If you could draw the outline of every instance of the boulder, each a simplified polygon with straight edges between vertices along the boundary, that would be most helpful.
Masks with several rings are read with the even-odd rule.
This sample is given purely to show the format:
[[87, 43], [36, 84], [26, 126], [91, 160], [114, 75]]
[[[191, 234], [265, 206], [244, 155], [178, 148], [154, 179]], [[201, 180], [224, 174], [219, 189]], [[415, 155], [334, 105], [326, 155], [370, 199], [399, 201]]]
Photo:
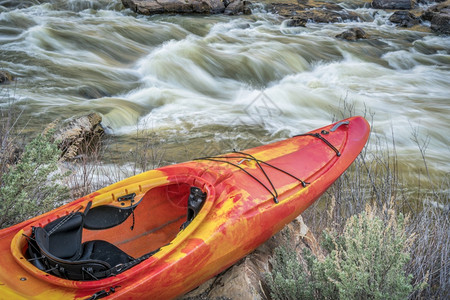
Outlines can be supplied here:
[[411, 0], [372, 0], [371, 4], [373, 8], [384, 9], [385, 9], [408, 10], [413, 8], [415, 3]]
[[324, 257], [319, 244], [310, 230], [304, 223], [302, 217], [300, 216], [289, 224], [280, 232], [266, 242], [249, 255], [224, 272], [206, 282], [194, 290], [180, 298], [181, 300], [204, 299], [227, 299], [258, 300], [269, 299], [268, 295], [270, 294], [264, 278], [266, 274], [270, 272], [271, 268], [270, 260], [276, 247], [281, 245], [285, 245], [296, 250], [300, 262], [305, 263], [302, 256], [302, 248], [308, 247], [315, 256], [321, 259]]
[[307, 19], [301, 18], [303, 17], [293, 16], [286, 22], [286, 26], [289, 27], [306, 27]]
[[345, 39], [350, 41], [354, 41], [358, 39], [367, 39], [367, 35], [364, 30], [358, 27], [356, 27], [347, 30], [335, 36], [336, 38]]
[[[333, 23], [347, 21], [354, 21], [358, 20], [358, 15], [354, 12], [348, 11], [337, 5], [318, 1], [313, 2], [305, 1], [286, 1], [284, 2], [272, 2], [267, 4], [267, 9], [284, 17], [289, 18], [293, 17], [296, 19], [301, 19], [318, 23]], [[296, 21], [292, 21], [292, 24], [296, 24]]]
[[249, 2], [244, 0], [231, 0], [227, 1], [217, 0], [121, 0], [124, 6], [138, 13], [147, 15], [169, 13], [185, 14], [189, 13], [202, 14], [210, 14], [225, 13], [231, 15], [243, 13], [248, 14], [251, 12], [248, 6]]
[[225, 2], [227, 5], [224, 11], [224, 14], [229, 15], [236, 15], [240, 13], [243, 13], [244, 9], [244, 1], [242, 0], [235, 0], [235, 1], [227, 3], [228, 2]]
[[430, 21], [431, 25], [431, 29], [436, 32], [446, 34], [450, 34], [450, 0], [444, 2], [433, 6], [428, 9], [421, 17], [424, 20]]
[[[98, 113], [92, 113], [91, 114], [73, 119], [66, 124], [55, 130], [54, 137], [63, 153], [61, 160], [71, 160], [77, 158], [78, 155], [83, 154], [96, 149], [101, 137], [104, 133], [104, 130], [101, 124], [102, 118]], [[44, 133], [49, 130], [57, 127], [59, 122], [55, 121], [47, 127]]]
[[336, 23], [346, 21], [355, 21], [359, 18], [354, 12], [344, 11], [316, 10], [307, 10], [305, 11], [298, 11], [296, 14], [298, 18], [309, 20], [316, 23]]
[[6, 83], [10, 82], [14, 80], [14, 78], [9, 72], [2, 70], [0, 70], [0, 84], [5, 83]]
[[411, 12], [407, 11], [396, 11], [390, 16], [389, 21], [396, 24], [401, 27], [411, 27], [420, 23], [420, 21], [418, 17], [414, 16]]

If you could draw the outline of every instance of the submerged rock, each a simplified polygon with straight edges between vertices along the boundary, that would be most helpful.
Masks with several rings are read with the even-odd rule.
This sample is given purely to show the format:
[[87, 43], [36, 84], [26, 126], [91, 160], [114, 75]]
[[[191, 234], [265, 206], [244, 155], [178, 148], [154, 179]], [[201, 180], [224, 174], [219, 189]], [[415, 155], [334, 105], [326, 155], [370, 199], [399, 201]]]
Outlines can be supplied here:
[[270, 260], [276, 247], [282, 245], [286, 245], [293, 248], [298, 254], [299, 262], [305, 263], [302, 254], [302, 248], [309, 248], [314, 255], [319, 258], [323, 258], [323, 254], [319, 244], [310, 230], [304, 223], [300, 215], [284, 229], [258, 248], [252, 253], [224, 272], [220, 274], [184, 296], [180, 300], [201, 299], [250, 299], [255, 300], [268, 299], [269, 291], [264, 279], [265, 275], [270, 272], [271, 268]]
[[420, 23], [420, 21], [418, 17], [414, 16], [411, 12], [407, 11], [396, 11], [390, 16], [389, 20], [390, 22], [398, 24], [398, 26], [405, 27], [411, 27]]
[[122, 0], [122, 2], [125, 7], [129, 8], [138, 13], [147, 15], [169, 13], [178, 13], [185, 14], [189, 13], [204, 14], [210, 14], [225, 13], [230, 14], [249, 13], [248, 2], [243, 0], [231, 0], [227, 1], [217, 0]]
[[450, 0], [444, 2], [433, 6], [428, 9], [421, 17], [424, 20], [430, 21], [432, 30], [439, 33], [450, 34]]
[[337, 38], [345, 39], [350, 41], [354, 41], [358, 39], [367, 39], [367, 35], [365, 31], [362, 29], [358, 27], [354, 27], [356, 28], [352, 28], [345, 31], [340, 34], [336, 35], [336, 39]]
[[371, 4], [373, 8], [386, 9], [393, 9], [408, 10], [413, 8], [415, 3], [411, 0], [373, 0]]
[[320, 10], [309, 10], [307, 11], [297, 12], [297, 15], [301, 18], [309, 20], [316, 23], [334, 23], [346, 21], [356, 21], [359, 17], [353, 12], [346, 11], [344, 10], [340, 11]]
[[[79, 155], [95, 149], [101, 137], [104, 133], [104, 130], [101, 124], [102, 118], [98, 113], [92, 113], [88, 115], [76, 118], [72, 120], [55, 131], [54, 138], [58, 143], [59, 148], [63, 151], [61, 160], [70, 160], [75, 158]], [[46, 131], [57, 126], [58, 120], [47, 127]]]
[[267, 3], [267, 9], [284, 17], [289, 18], [294, 18], [292, 22], [293, 26], [303, 26], [298, 24], [298, 22], [303, 23], [303, 22], [295, 20], [305, 20], [317, 23], [333, 23], [345, 21], [354, 21], [358, 20], [358, 15], [354, 12], [350, 12], [335, 4], [332, 4], [325, 2], [316, 1], [312, 2], [306, 0], [302, 1], [272, 2], [262, 1]]

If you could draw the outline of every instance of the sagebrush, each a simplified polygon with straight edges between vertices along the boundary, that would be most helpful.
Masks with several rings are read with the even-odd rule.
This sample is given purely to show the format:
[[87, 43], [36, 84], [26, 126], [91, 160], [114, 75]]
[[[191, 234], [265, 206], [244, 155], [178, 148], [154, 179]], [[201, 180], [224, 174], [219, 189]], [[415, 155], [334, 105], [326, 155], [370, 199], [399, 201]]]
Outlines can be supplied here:
[[409, 248], [414, 240], [414, 235], [408, 235], [406, 228], [408, 219], [401, 214], [397, 215], [394, 211], [385, 209], [382, 213], [388, 213], [388, 218], [380, 217], [376, 209], [368, 207], [365, 211], [348, 219], [341, 234], [335, 230], [325, 231], [322, 246], [329, 253], [324, 259], [319, 260], [306, 250], [304, 254], [308, 267], [304, 270], [294, 251], [283, 246], [276, 249], [272, 261], [273, 270], [267, 278], [267, 282], [271, 290], [271, 295], [273, 299], [384, 299], [407, 299], [413, 291], [424, 287], [425, 283], [421, 283], [413, 287], [412, 283], [413, 275], [405, 273], [405, 268], [410, 260]]
[[45, 135], [39, 135], [27, 144], [21, 156], [16, 164], [9, 166], [1, 176], [0, 189], [0, 227], [6, 227], [48, 211], [63, 200], [69, 199], [69, 189], [60, 182], [64, 176], [57, 172], [58, 168], [58, 163], [61, 153], [56, 143], [52, 142], [49, 134]]

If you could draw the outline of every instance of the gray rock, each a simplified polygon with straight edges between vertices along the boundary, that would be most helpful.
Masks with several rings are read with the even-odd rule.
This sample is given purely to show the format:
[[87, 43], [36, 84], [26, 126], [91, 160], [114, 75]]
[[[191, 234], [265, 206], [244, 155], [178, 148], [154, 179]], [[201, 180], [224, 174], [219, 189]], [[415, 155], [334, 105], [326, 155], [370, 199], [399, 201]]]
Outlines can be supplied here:
[[398, 24], [398, 26], [405, 27], [411, 27], [420, 23], [420, 22], [419, 18], [415, 16], [411, 13], [408, 11], [396, 11], [390, 16], [389, 20], [390, 22]]
[[295, 17], [291, 17], [286, 23], [286, 26], [289, 27], [306, 27], [307, 19], [302, 18], [297, 16], [293, 16]]
[[294, 26], [302, 26], [303, 22], [300, 20], [305, 20], [317, 23], [333, 23], [347, 21], [357, 21], [359, 17], [355, 12], [344, 9], [339, 5], [319, 0], [315, 1], [301, 0], [285, 0], [281, 1], [277, 0], [273, 1], [267, 0], [260, 0], [265, 4], [268, 11], [275, 13], [289, 20], [287, 26], [291, 25]]
[[202, 14], [212, 14], [225, 13], [231, 15], [243, 13], [248, 14], [251, 12], [248, 6], [248, 1], [240, 0], [229, 0], [225, 1], [219, 0], [121, 0], [124, 6], [138, 13], [147, 15], [169, 13], [185, 14], [189, 13]]
[[224, 14], [229, 15], [236, 15], [243, 12], [244, 6], [244, 1], [242, 0], [234, 0], [236, 1], [229, 2], [224, 11]]
[[393, 9], [408, 10], [413, 8], [415, 3], [411, 0], [373, 0], [371, 4], [372, 4], [372, 7], [382, 9]]
[[446, 0], [448, 1], [432, 6], [420, 17], [423, 19], [431, 22], [431, 29], [436, 32], [446, 34], [450, 34], [450, 0]]
[[352, 28], [345, 31], [340, 34], [336, 35], [336, 38], [345, 39], [350, 41], [354, 41], [358, 39], [366, 39], [367, 37], [367, 35], [363, 29], [356, 27], [357, 28]]
[[359, 17], [353, 12], [349, 12], [344, 10], [342, 11], [318, 10], [308, 10], [304, 11], [300, 11], [296, 12], [296, 16], [302, 19], [310, 20], [316, 23], [336, 23], [346, 21], [346, 20], [351, 21], [356, 21]]

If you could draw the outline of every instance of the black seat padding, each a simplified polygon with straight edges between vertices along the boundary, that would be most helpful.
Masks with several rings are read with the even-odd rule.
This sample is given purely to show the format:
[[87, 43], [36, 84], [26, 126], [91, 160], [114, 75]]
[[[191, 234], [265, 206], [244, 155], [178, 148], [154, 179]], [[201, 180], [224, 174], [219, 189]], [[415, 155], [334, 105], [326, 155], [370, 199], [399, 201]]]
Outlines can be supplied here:
[[128, 263], [134, 259], [114, 245], [108, 242], [101, 240], [96, 240], [83, 243], [83, 250], [82, 255], [78, 260], [98, 260], [106, 263], [112, 266], [116, 266], [120, 264]]
[[81, 246], [84, 215], [80, 212], [78, 212], [73, 214], [56, 220], [46, 225], [45, 228], [46, 236], [42, 235], [42, 241], [46, 249], [54, 256], [62, 259], [75, 260], [81, 255]]
[[[114, 245], [106, 241], [99, 240], [89, 241], [82, 244], [82, 236], [84, 213], [77, 212], [54, 221], [43, 227], [34, 227], [34, 234], [35, 246], [30, 246], [29, 251], [39, 251], [42, 258], [40, 262], [36, 266], [40, 268], [44, 265], [47, 272], [60, 277], [72, 280], [94, 280], [104, 278], [118, 273], [122, 270], [121, 265], [129, 263], [136, 260]], [[33, 257], [37, 257], [36, 253], [29, 256]]]
[[89, 211], [85, 216], [84, 224], [84, 228], [94, 230], [98, 230], [111, 228], [118, 225], [122, 223], [132, 214], [134, 210], [136, 205], [127, 207], [118, 207], [105, 205], [101, 205], [89, 210]]

